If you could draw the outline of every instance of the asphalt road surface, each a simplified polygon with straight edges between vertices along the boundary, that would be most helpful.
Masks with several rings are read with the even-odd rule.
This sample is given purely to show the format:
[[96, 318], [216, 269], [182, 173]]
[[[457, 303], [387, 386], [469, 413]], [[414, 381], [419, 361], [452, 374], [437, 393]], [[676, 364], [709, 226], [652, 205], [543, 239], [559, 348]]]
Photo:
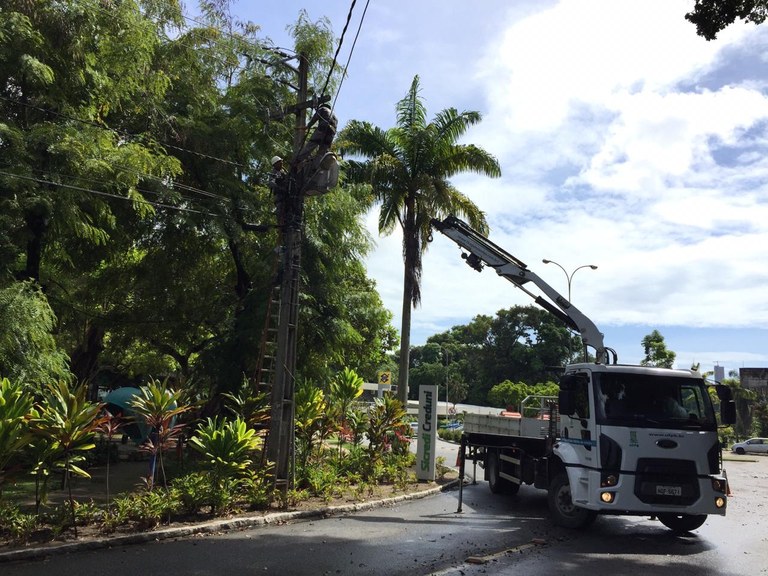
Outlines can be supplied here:
[[726, 463], [733, 490], [728, 516], [710, 518], [702, 528], [684, 536], [675, 536], [659, 523], [646, 518], [602, 517], [587, 531], [572, 531], [553, 527], [549, 521], [545, 493], [525, 486], [516, 497], [491, 495], [485, 482], [465, 487], [462, 513], [457, 513], [458, 491], [418, 500], [342, 517], [309, 520], [221, 534], [67, 554], [0, 566], [1, 576], [105, 574], [109, 576], [161, 575], [333, 575], [356, 574], [390, 576], [407, 575], [472, 576], [480, 574], [542, 576], [574, 575], [611, 576], [618, 574], [676, 576], [768, 576], [768, 457], [749, 457]]

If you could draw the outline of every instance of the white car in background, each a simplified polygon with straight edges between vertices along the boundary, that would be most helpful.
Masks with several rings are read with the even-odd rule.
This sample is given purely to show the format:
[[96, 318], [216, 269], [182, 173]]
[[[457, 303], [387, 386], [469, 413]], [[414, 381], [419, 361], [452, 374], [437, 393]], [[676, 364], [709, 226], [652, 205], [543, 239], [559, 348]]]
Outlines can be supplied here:
[[768, 438], [752, 438], [750, 439], [733, 445], [732, 451], [738, 454], [744, 454], [748, 452], [761, 453], [768, 453]]

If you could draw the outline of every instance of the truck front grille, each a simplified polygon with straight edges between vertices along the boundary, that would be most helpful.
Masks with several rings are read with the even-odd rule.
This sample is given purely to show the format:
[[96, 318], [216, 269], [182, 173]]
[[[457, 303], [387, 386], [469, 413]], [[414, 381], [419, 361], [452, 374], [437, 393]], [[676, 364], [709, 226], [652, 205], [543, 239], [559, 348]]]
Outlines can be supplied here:
[[689, 505], [698, 500], [700, 493], [695, 462], [691, 461], [670, 459], [653, 459], [647, 458], [638, 460], [634, 491], [639, 500], [648, 504], [677, 505]]

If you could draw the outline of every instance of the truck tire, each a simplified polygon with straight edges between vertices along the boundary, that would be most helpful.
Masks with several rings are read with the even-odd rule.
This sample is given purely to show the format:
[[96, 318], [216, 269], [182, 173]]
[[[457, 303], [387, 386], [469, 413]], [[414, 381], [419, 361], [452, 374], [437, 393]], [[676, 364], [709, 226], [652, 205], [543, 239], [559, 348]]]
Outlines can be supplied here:
[[692, 515], [682, 514], [678, 515], [674, 514], [658, 514], [657, 517], [662, 524], [675, 532], [682, 533], [694, 530], [702, 526], [706, 520], [707, 516], [705, 515]]
[[574, 505], [571, 498], [571, 492], [567, 474], [563, 471], [555, 476], [550, 485], [548, 493], [548, 505], [555, 524], [566, 528], [575, 529], [584, 527], [592, 523], [596, 519], [597, 512], [583, 508]]
[[501, 465], [498, 451], [489, 451], [486, 460], [486, 471], [490, 489], [493, 494], [510, 493], [513, 485], [515, 489], [519, 489], [518, 485], [500, 477], [500, 469]]

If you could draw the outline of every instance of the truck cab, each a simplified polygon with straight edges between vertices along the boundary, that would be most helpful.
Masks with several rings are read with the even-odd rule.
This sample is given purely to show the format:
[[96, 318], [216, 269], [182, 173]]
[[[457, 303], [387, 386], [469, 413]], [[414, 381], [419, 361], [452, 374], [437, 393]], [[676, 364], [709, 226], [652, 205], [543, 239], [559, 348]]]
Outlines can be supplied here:
[[571, 504], [578, 509], [571, 523], [585, 522], [591, 515], [587, 511], [611, 514], [654, 515], [670, 528], [689, 530], [701, 525], [708, 514], [725, 514], [727, 503], [727, 481], [722, 469], [721, 449], [717, 431], [717, 421], [708, 386], [699, 374], [692, 371], [639, 366], [586, 364], [570, 365], [561, 379], [560, 418], [556, 441], [553, 446], [553, 457], [567, 474]]

